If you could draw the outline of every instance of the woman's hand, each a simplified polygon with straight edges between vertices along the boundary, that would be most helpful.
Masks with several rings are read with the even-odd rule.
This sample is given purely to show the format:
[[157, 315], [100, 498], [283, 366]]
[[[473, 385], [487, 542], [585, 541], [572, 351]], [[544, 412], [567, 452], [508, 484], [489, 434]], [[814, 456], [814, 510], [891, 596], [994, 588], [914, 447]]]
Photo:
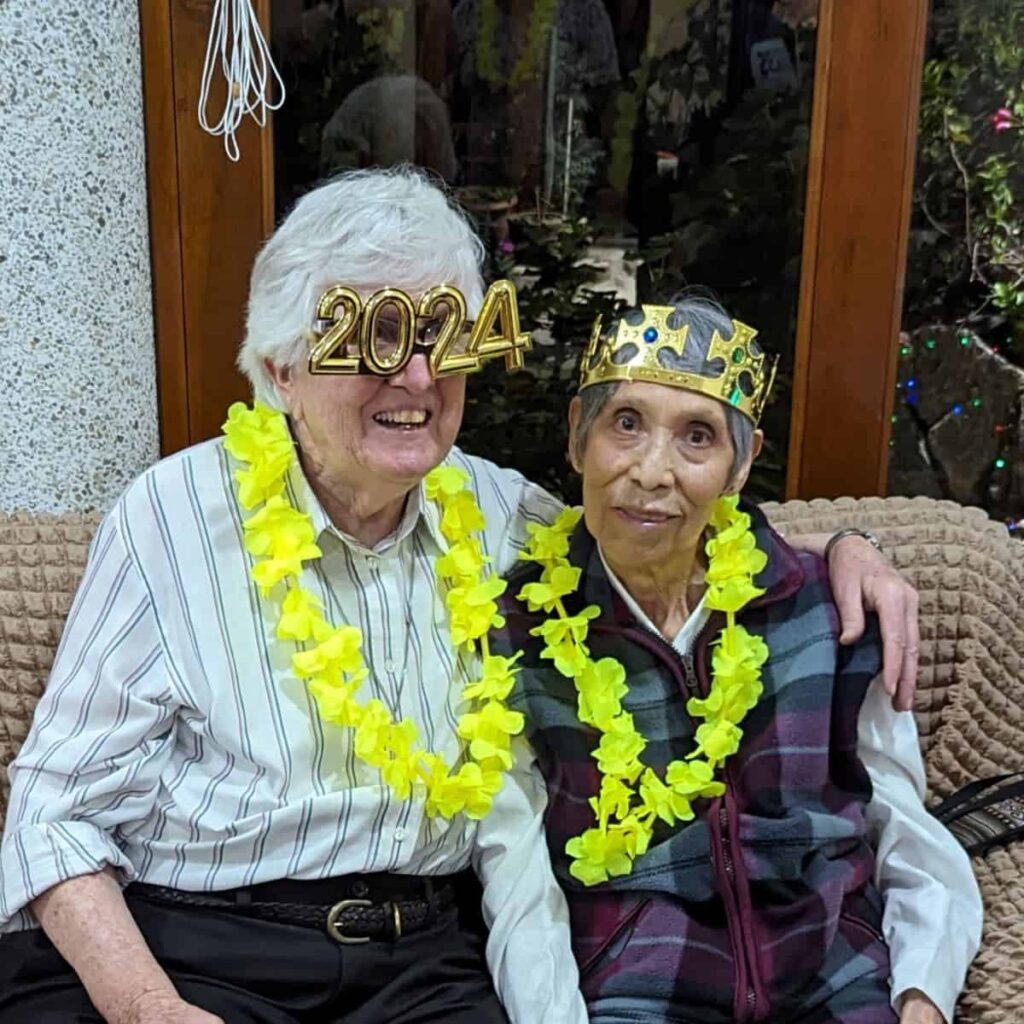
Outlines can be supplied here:
[[907, 992], [902, 1001], [899, 1020], [901, 1024], [946, 1024], [944, 1016], [930, 999], [919, 990], [912, 989]]
[[864, 632], [866, 611], [875, 611], [879, 618], [883, 642], [883, 685], [893, 699], [893, 706], [898, 712], [912, 709], [918, 665], [919, 639], [917, 592], [874, 546], [863, 538], [852, 535], [844, 537], [833, 546], [828, 561], [830, 581], [842, 623], [841, 644], [853, 644]]
[[144, 992], [131, 1001], [125, 1008], [124, 1012], [111, 1019], [110, 1024], [225, 1024], [223, 1019], [188, 1003], [175, 993], [161, 990]]

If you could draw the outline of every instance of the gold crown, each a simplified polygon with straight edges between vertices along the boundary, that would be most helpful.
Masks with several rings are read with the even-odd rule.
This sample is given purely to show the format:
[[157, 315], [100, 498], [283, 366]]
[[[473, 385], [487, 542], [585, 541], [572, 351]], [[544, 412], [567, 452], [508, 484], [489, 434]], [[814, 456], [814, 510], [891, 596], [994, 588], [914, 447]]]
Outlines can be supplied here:
[[757, 330], [734, 320], [732, 336], [726, 340], [715, 330], [704, 365], [707, 374], [697, 374], [681, 367], [690, 325], [673, 326], [675, 306], [645, 305], [641, 306], [643, 318], [630, 324], [625, 318], [619, 320], [614, 332], [602, 337], [602, 318], [598, 315], [581, 366], [580, 389], [604, 382], [640, 380], [691, 390], [711, 397], [733, 406], [757, 424], [774, 381], [777, 361], [769, 362], [755, 341]]

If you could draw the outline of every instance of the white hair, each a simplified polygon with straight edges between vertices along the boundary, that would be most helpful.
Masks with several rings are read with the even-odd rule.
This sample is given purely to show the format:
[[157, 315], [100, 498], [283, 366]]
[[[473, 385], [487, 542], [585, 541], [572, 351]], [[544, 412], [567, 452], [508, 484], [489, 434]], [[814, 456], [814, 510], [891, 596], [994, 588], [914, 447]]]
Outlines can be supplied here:
[[260, 250], [251, 275], [246, 332], [236, 363], [249, 380], [256, 399], [277, 409], [284, 409], [264, 362], [293, 367], [306, 356], [319, 298], [327, 288], [339, 283], [357, 289], [400, 288], [414, 296], [435, 285], [452, 284], [464, 293], [470, 318], [477, 314], [483, 298], [481, 268], [483, 247], [466, 217], [426, 174], [410, 166], [354, 171], [342, 175], [303, 196]]

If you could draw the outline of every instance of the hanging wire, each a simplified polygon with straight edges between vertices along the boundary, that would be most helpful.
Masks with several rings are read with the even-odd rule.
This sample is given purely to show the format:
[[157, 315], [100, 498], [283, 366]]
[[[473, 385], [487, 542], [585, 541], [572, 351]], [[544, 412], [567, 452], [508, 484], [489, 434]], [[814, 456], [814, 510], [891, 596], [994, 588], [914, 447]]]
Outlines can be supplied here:
[[[237, 162], [240, 156], [236, 133], [244, 117], [250, 114], [261, 128], [266, 124], [267, 112], [279, 109], [285, 100], [285, 86], [273, 60], [250, 0], [215, 0], [198, 104], [198, 116], [201, 127], [213, 136], [223, 135], [225, 152], [232, 161]], [[217, 68], [218, 58], [227, 87], [223, 113], [219, 121], [212, 126], [207, 116], [211, 86]], [[278, 98], [273, 101], [274, 81]]]

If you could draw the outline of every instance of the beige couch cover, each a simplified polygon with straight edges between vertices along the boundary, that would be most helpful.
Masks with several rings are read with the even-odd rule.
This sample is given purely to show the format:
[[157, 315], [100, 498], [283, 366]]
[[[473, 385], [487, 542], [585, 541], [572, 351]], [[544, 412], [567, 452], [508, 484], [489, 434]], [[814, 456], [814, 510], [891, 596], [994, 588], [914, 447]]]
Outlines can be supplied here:
[[[927, 762], [930, 799], [939, 799], [973, 779], [1024, 768], [1024, 544], [1010, 539], [1004, 528], [988, 520], [982, 511], [927, 499], [892, 498], [784, 503], [765, 507], [771, 519], [787, 535], [803, 532], [830, 532], [844, 524], [869, 528], [880, 535], [890, 556], [921, 592], [921, 671], [915, 709]], [[6, 767], [26, 735], [34, 705], [44, 685], [98, 519], [94, 516], [17, 515], [0, 517], [0, 823], [7, 801]], [[957, 1020], [982, 1024], [1024, 1022], [1024, 843], [974, 859], [987, 910], [983, 948], [972, 969]]]

